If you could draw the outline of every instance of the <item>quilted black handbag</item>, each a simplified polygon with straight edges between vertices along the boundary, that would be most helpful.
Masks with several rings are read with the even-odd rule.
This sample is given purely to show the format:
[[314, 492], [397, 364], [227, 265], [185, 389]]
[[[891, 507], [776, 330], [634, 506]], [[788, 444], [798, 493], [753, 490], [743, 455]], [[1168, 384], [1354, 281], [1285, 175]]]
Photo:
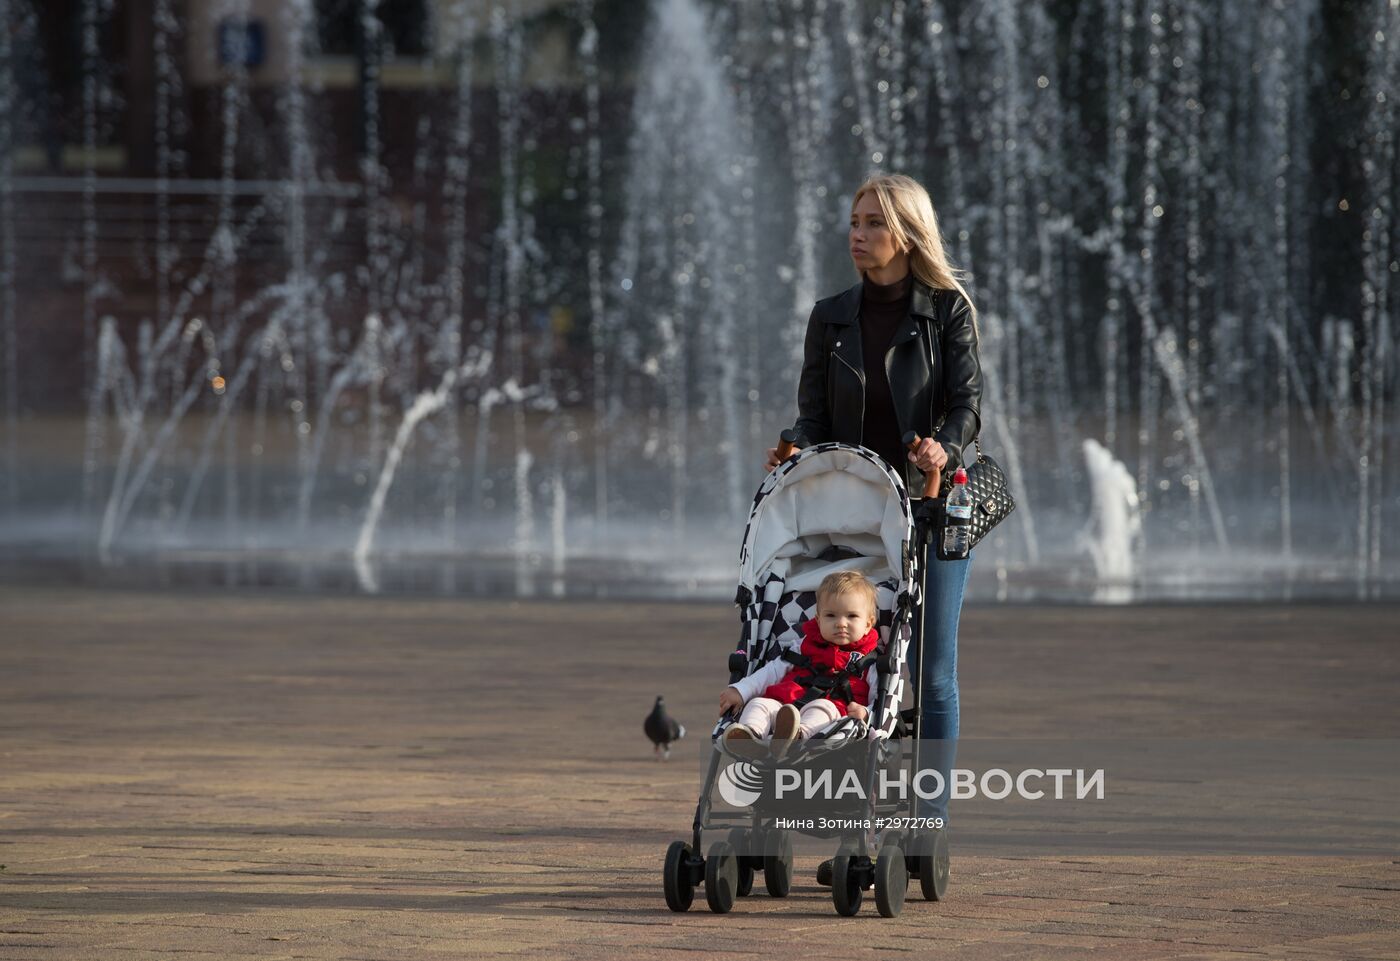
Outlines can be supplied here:
[[[973, 501], [970, 541], [972, 548], [1014, 509], [1015, 505], [1002, 468], [993, 458], [983, 453], [978, 442], [974, 440], [977, 458], [973, 464], [966, 466], [967, 486]], [[938, 560], [958, 559], [944, 556], [942, 548], [944, 519], [943, 507], [950, 484], [944, 484], [930, 509], [936, 511], [934, 547]]]

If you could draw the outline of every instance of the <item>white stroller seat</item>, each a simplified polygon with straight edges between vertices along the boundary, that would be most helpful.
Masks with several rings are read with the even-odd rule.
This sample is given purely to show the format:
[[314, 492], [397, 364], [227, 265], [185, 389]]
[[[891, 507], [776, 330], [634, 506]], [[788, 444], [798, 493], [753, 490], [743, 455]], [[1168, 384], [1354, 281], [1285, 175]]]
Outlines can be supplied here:
[[[797, 590], [788, 589], [784, 582], [776, 578], [770, 582], [770, 596], [776, 596], [768, 641], [758, 659], [751, 658], [747, 674], [752, 674], [782, 655], [783, 650], [798, 652], [803, 639], [802, 625], [816, 614], [816, 587]], [[888, 648], [889, 636], [896, 614], [898, 596], [897, 581], [887, 579], [876, 584], [878, 606], [876, 626], [881, 637], [876, 651], [882, 652]], [[869, 736], [868, 722], [844, 715], [813, 731], [812, 740]], [[843, 570], [863, 570], [870, 558], [859, 557], [823, 565], [817, 583], [827, 574]], [[872, 664], [865, 677], [872, 693], [867, 709], [872, 710], [877, 694], [876, 668]], [[734, 719], [722, 719], [714, 730], [717, 736], [732, 723]]]
[[[912, 517], [901, 479], [872, 451], [838, 444], [821, 444], [804, 450], [770, 474], [755, 497], [741, 553], [741, 580], [736, 602], [741, 606], [748, 675], [770, 663], [786, 650], [798, 652], [802, 641], [801, 624], [815, 615], [815, 590], [825, 576], [841, 570], [859, 570], [877, 584], [879, 652], [893, 651], [893, 674], [880, 677], [874, 664], [868, 670], [871, 718], [880, 717], [879, 727], [871, 731], [868, 722], [841, 716], [814, 733], [813, 740], [870, 736], [888, 738], [893, 732], [903, 692], [902, 670], [910, 633], [907, 611], [917, 602], [911, 547]], [[735, 718], [722, 718], [713, 731], [718, 738]]]

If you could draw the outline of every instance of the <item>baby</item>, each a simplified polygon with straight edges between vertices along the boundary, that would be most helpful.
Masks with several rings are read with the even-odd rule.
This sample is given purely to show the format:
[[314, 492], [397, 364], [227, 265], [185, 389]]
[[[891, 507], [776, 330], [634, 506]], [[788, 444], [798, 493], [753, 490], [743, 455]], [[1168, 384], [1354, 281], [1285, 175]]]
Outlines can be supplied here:
[[817, 616], [802, 625], [804, 638], [799, 652], [804, 661], [795, 666], [778, 658], [721, 692], [720, 715], [743, 706], [737, 722], [726, 729], [725, 740], [760, 739], [771, 732], [777, 752], [782, 754], [795, 737], [805, 738], [842, 715], [863, 719], [869, 714], [864, 704], [870, 692], [865, 669], [857, 669], [859, 660], [874, 650], [879, 639], [876, 623], [877, 598], [874, 585], [860, 572], [842, 571], [825, 577], [817, 590]]

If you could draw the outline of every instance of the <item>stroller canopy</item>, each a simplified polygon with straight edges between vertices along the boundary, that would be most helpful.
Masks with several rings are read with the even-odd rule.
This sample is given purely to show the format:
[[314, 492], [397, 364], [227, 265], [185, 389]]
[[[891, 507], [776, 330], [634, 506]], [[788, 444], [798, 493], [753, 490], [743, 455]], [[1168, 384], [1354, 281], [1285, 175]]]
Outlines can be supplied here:
[[863, 448], [828, 442], [807, 448], [772, 472], [761, 486], [752, 507], [740, 557], [740, 585], [761, 585], [773, 574], [784, 580], [788, 591], [814, 590], [825, 575], [837, 570], [858, 569], [875, 581], [896, 581], [901, 593], [909, 589], [908, 551], [912, 533], [911, 509], [902, 481], [877, 454]]

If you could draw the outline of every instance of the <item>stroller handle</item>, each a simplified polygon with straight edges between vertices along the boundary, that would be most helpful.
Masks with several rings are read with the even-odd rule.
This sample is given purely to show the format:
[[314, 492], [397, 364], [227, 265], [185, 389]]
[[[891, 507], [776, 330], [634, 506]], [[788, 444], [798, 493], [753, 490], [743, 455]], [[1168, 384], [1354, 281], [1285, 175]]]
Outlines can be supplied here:
[[779, 463], [785, 461], [793, 454], [798, 436], [796, 432], [791, 428], [787, 428], [782, 431], [780, 435], [780, 440], [776, 450]]
[[[939, 496], [942, 471], [934, 470], [925, 475], [925, 480], [923, 496], [927, 498], [935, 498]], [[911, 451], [919, 445], [922, 439], [916, 432], [911, 430], [905, 433], [902, 439], [906, 447]]]

